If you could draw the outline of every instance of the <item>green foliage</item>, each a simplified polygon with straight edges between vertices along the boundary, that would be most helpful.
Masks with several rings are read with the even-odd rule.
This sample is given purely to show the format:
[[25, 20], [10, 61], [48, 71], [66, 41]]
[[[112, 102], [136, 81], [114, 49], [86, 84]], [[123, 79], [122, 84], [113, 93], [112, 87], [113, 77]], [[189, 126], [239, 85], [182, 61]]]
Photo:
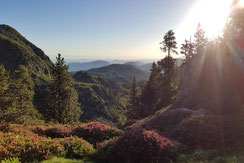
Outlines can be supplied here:
[[86, 158], [92, 155], [95, 151], [93, 148], [93, 146], [89, 143], [81, 138], [75, 137], [68, 137], [64, 138], [56, 139], [56, 141], [63, 145], [66, 151], [66, 157], [68, 158], [72, 158], [81, 159], [86, 157]]
[[129, 118], [134, 119], [138, 117], [137, 113], [138, 114], [139, 103], [138, 92], [138, 88], [136, 79], [134, 76], [134, 80], [133, 78], [131, 89], [130, 92], [129, 103], [127, 108], [128, 112], [128, 114]]
[[16, 70], [12, 76], [10, 86], [9, 93], [8, 91], [10, 98], [11, 96], [11, 106], [7, 107], [2, 113], [2, 118], [4, 122], [11, 122], [20, 124], [24, 124], [28, 125], [32, 124], [41, 123], [40, 119], [41, 117], [40, 115], [33, 105], [34, 88], [34, 84], [30, 76], [28, 71], [24, 66], [20, 65], [18, 69]]
[[1, 110], [0, 115], [0, 119], [3, 120], [4, 118], [3, 114], [4, 112], [7, 108], [9, 104], [9, 95], [7, 93], [9, 89], [9, 76], [8, 72], [7, 72], [2, 64], [0, 64], [0, 112]]
[[25, 66], [29, 69], [30, 69], [32, 73], [38, 76], [41, 74], [49, 75], [49, 70], [51, 66], [52, 68], [52, 63], [49, 58], [45, 55], [43, 51], [30, 42], [26, 39], [14, 29], [11, 27], [7, 25], [0, 25], [0, 59], [6, 69], [13, 71], [17, 69], [20, 64]]
[[244, 157], [238, 154], [222, 153], [218, 151], [214, 150], [194, 150], [196, 151], [184, 153], [179, 156], [176, 161], [176, 163], [240, 163], [244, 161]]
[[[158, 102], [159, 101], [160, 89], [160, 85], [159, 83], [161, 82], [160, 77], [160, 69], [156, 63], [154, 62], [153, 62], [151, 70], [151, 73], [149, 79], [146, 84], [144, 88], [143, 86], [142, 93], [140, 99], [141, 104], [141, 108], [143, 108], [143, 111], [139, 110], [138, 111], [138, 115], [139, 115], [143, 116], [148, 115], [156, 111]], [[143, 113], [145, 115], [140, 115]]]
[[[72, 159], [68, 159], [60, 157], [54, 157], [48, 160], [43, 161], [40, 163], [87, 163], [87, 161], [85, 160], [80, 160]], [[90, 160], [89, 163], [92, 163]]]
[[52, 75], [53, 79], [51, 84], [50, 85], [50, 93], [48, 99], [47, 115], [49, 119], [56, 121], [63, 124], [66, 123], [74, 123], [78, 122], [81, 114], [81, 108], [79, 103], [78, 102], [78, 95], [75, 89], [74, 88], [74, 82], [71, 76], [68, 71], [68, 66], [66, 66], [64, 62], [64, 58], [61, 58], [61, 57], [60, 53], [57, 58], [57, 63], [56, 61], [55, 65], [52, 70]]
[[89, 74], [100, 77], [107, 81], [110, 80], [123, 83], [128, 83], [132, 81], [134, 77], [135, 76], [137, 80], [147, 80], [148, 76], [147, 73], [144, 72], [136, 67], [132, 65], [124, 64], [113, 64], [111, 65], [99, 68], [95, 68], [87, 71]]
[[2, 159], [1, 163], [21, 163], [19, 159], [17, 158], [11, 158], [3, 160]]
[[96, 143], [101, 142], [105, 140], [107, 140], [120, 135], [122, 134], [122, 131], [116, 128], [105, 125], [98, 122], [89, 122], [91, 123], [82, 124], [78, 126], [75, 127], [72, 132], [72, 135], [80, 137], [95, 145]]

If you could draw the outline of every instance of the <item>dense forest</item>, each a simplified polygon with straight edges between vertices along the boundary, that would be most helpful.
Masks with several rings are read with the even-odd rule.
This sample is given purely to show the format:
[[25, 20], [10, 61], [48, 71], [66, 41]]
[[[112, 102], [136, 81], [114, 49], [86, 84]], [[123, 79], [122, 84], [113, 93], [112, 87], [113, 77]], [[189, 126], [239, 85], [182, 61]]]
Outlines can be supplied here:
[[[200, 22], [196, 28], [194, 38], [186, 39], [182, 45], [178, 45], [176, 41], [177, 35], [170, 29], [163, 37], [159, 47], [166, 56], [160, 60], [151, 64], [150, 75], [134, 66], [127, 64], [122, 65], [116, 64], [88, 70], [70, 72], [64, 58], [59, 53], [56, 59], [56, 63], [52, 63], [48, 56], [39, 48], [34, 45], [13, 28], [7, 25], [0, 25], [0, 161], [5, 162], [105, 162], [182, 162], [189, 163], [200, 162], [239, 163], [244, 162], [244, 48], [244, 9], [236, 7], [238, 1], [234, 1], [232, 5], [232, 13], [226, 25], [222, 36], [213, 39], [207, 38]], [[177, 59], [172, 56], [181, 53], [184, 57], [184, 61], [181, 65], [177, 65]]]

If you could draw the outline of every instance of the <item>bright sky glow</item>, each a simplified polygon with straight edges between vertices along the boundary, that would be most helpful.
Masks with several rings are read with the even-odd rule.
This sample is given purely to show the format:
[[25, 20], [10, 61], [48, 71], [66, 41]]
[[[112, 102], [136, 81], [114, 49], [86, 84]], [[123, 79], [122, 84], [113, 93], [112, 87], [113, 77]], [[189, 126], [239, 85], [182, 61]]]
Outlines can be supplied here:
[[[179, 49], [185, 38], [188, 39], [195, 33], [197, 25], [200, 21], [208, 37], [215, 37], [221, 33], [229, 13], [229, 7], [233, 0], [132, 0], [50, 0], [41, 0], [37, 1], [29, 0], [4, 0], [0, 6], [0, 24], [7, 24], [15, 28], [29, 40], [42, 49], [50, 58], [54, 58], [59, 52], [67, 59], [159, 59], [163, 58], [165, 54], [161, 51], [159, 42], [161, 42], [165, 33], [172, 28], [175, 32]], [[244, 0], [241, 0], [239, 5], [244, 7]]]
[[228, 17], [230, 13], [230, 6], [233, 1], [231, 0], [199, 0], [193, 6], [188, 15], [179, 28], [179, 33], [181, 33], [182, 37], [188, 35], [188, 38], [193, 35], [196, 30], [197, 24], [200, 22], [202, 26], [206, 33], [206, 36], [210, 38], [210, 39], [218, 36], [222, 34], [223, 29], [226, 23]]

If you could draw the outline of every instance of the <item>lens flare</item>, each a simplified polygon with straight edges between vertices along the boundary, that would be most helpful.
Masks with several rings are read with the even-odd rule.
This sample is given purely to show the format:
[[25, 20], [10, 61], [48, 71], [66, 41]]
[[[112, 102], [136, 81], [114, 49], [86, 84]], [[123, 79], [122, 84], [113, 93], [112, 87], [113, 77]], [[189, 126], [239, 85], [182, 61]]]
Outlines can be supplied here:
[[[230, 7], [233, 1], [231, 0], [200, 0], [195, 3], [195, 4], [190, 11], [188, 15], [180, 27], [182, 32], [185, 34], [187, 33], [191, 35], [196, 31], [197, 24], [200, 22], [202, 26], [206, 33], [206, 36], [210, 38], [214, 38], [222, 34], [224, 27], [226, 23], [231, 10]], [[241, 1], [244, 2], [244, 0]]]

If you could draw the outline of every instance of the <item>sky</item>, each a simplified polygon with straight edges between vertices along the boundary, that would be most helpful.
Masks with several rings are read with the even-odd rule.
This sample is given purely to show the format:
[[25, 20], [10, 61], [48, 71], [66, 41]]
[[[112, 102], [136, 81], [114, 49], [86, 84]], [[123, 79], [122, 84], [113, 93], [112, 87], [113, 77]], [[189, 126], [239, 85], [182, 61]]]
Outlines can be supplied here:
[[159, 42], [161, 42], [165, 33], [171, 29], [175, 31], [177, 40], [179, 46], [188, 34], [183, 32], [181, 27], [187, 17], [198, 0], [1, 0], [0, 11], [0, 24], [8, 24], [18, 31], [30, 41], [39, 47], [52, 59], [60, 52], [64, 58], [71, 59], [158, 59], [163, 58], [165, 54], [161, 51]]

